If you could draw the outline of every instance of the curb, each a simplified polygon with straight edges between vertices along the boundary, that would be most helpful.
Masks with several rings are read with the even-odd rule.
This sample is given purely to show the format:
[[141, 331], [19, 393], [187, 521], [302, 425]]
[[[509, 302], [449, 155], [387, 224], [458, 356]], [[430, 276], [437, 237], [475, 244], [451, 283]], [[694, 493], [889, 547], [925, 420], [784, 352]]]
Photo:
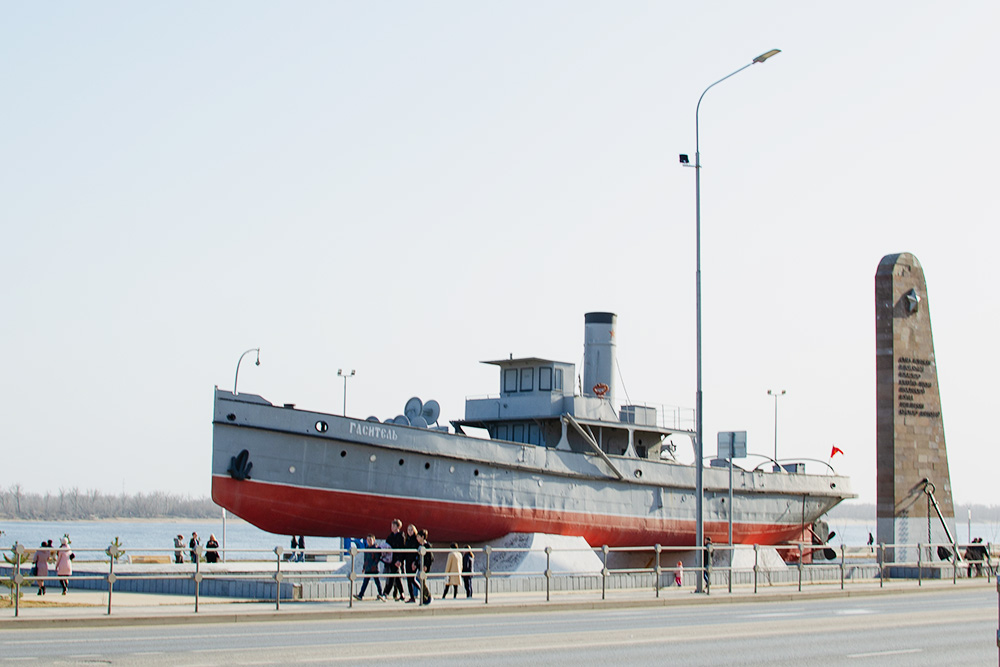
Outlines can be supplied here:
[[[812, 591], [778, 591], [759, 593], [724, 593], [711, 596], [692, 594], [681, 597], [674, 596], [646, 599], [625, 599], [570, 601], [515, 601], [457, 607], [436, 606], [408, 608], [338, 609], [310, 609], [239, 612], [224, 611], [165, 615], [154, 613], [112, 616], [42, 618], [9, 618], [0, 620], [0, 630], [99, 627], [127, 627], [264, 622], [316, 621], [398, 618], [413, 615], [444, 617], [512, 613], [539, 613], [602, 609], [613, 610], [618, 609], [737, 604], [870, 597], [886, 595], [910, 595], [972, 590], [993, 590], [993, 585], [949, 585], [945, 586], [897, 587]], [[285, 603], [290, 606], [315, 603]]]

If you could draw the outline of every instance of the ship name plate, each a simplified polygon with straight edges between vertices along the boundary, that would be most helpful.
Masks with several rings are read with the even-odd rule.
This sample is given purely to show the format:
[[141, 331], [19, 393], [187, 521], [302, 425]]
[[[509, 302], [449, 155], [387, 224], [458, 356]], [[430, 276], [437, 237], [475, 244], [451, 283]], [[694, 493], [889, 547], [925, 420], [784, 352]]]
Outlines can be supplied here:
[[356, 434], [365, 437], [377, 438], [387, 440], [396, 441], [398, 437], [397, 433], [393, 430], [383, 425], [372, 422], [350, 422], [349, 434]]

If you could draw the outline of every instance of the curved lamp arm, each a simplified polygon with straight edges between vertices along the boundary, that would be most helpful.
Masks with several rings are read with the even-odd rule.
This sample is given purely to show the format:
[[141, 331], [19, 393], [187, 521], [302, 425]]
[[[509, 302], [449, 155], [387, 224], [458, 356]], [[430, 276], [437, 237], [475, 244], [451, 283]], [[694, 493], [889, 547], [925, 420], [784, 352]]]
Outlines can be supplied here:
[[235, 377], [234, 380], [234, 396], [238, 394], [237, 388], [238, 382], [238, 376], [240, 365], [244, 357], [251, 352], [257, 352], [256, 364], [255, 365], [259, 366], [260, 364], [259, 354], [260, 348], [251, 348], [244, 352], [240, 357], [237, 364]]

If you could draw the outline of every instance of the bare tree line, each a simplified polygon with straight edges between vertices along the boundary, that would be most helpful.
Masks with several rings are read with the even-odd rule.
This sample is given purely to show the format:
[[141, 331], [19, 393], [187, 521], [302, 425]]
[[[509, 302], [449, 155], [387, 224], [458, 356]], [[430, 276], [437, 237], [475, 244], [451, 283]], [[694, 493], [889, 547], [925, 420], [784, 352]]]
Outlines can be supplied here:
[[220, 510], [210, 498], [195, 498], [160, 492], [128, 494], [107, 494], [97, 490], [82, 490], [77, 487], [61, 488], [57, 492], [33, 493], [25, 491], [22, 485], [16, 483], [5, 489], [0, 488], [0, 518], [27, 520], [66, 520], [120, 518], [210, 518], [218, 516]]

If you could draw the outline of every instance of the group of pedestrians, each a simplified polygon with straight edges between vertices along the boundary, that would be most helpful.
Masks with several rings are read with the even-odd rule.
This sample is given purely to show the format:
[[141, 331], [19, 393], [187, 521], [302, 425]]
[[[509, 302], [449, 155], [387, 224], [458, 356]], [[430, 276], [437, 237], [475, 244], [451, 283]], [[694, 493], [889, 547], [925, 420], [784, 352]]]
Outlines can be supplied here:
[[71, 551], [68, 535], [60, 539], [60, 548], [54, 549], [52, 540], [43, 541], [35, 552], [33, 557], [31, 575], [36, 578], [36, 582], [38, 586], [38, 595], [45, 595], [46, 591], [45, 578], [49, 576], [49, 566], [54, 562], [56, 573], [62, 588], [62, 594], [66, 596], [68, 588], [68, 579], [72, 574], [72, 562], [75, 558], [75, 554]]
[[991, 570], [990, 556], [988, 548], [983, 542], [982, 537], [976, 537], [966, 549], [963, 557], [968, 563], [968, 577], [972, 578], [974, 569], [977, 577], [982, 576], [985, 564], [988, 575]]
[[[371, 532], [366, 538], [362, 569], [364, 577], [361, 588], [355, 598], [362, 601], [370, 581], [374, 581], [378, 600], [386, 601], [391, 593], [394, 601], [404, 601], [408, 603], [430, 604], [431, 597], [426, 576], [435, 560], [427, 530], [418, 530], [415, 525], [409, 523], [404, 534], [402, 520], [394, 519], [391, 523], [389, 534], [381, 544], [377, 544], [375, 535]], [[463, 582], [467, 597], [472, 597], [472, 577], [474, 553], [468, 545], [464, 554], [460, 551], [457, 543], [452, 543], [445, 569], [447, 576], [444, 595], [448, 594], [450, 588], [455, 588], [453, 597], [457, 597], [458, 585]], [[384, 589], [378, 574], [386, 575]], [[423, 554], [418, 550], [424, 548]]]
[[[211, 534], [206, 544], [205, 561], [209, 563], [216, 563], [219, 559], [219, 543], [214, 534]], [[190, 558], [190, 562], [195, 563], [199, 561], [198, 549], [201, 544], [200, 538], [196, 532], [192, 532], [190, 540], [188, 540], [188, 546]], [[178, 534], [174, 539], [174, 563], [179, 564], [184, 563], [184, 557], [183, 553], [185, 546], [185, 540], [182, 534]]]

